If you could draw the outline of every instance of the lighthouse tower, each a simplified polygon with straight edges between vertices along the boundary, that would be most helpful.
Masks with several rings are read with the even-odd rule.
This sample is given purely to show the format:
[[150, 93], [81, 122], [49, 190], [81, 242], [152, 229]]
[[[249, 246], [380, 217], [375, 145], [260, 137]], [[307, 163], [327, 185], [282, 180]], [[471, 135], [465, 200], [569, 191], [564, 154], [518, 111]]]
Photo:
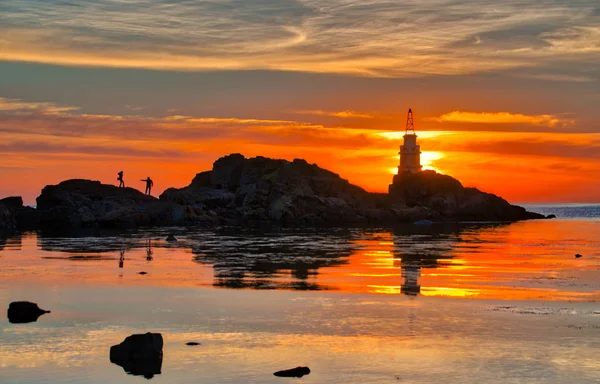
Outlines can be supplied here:
[[409, 109], [407, 118], [405, 135], [403, 136], [404, 144], [400, 146], [400, 164], [398, 168], [398, 174], [402, 174], [404, 172], [409, 172], [414, 173], [420, 171], [422, 167], [420, 161], [420, 153], [421, 155], [420, 147], [417, 143], [417, 136], [414, 129], [414, 123], [411, 109]]

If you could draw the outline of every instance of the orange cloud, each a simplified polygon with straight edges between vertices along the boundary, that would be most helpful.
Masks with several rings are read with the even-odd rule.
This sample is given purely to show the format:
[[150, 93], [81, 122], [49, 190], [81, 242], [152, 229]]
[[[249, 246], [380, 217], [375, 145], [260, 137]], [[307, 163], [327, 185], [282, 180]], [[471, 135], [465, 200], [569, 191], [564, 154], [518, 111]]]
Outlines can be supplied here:
[[479, 112], [457, 111], [453, 111], [437, 117], [426, 119], [431, 121], [444, 122], [482, 123], [487, 124], [519, 124], [540, 125], [549, 127], [564, 126], [569, 126], [574, 124], [574, 120], [570, 119], [563, 119], [559, 116], [547, 114], [543, 115], [528, 115], [516, 113], [504, 112]]
[[304, 114], [322, 116], [327, 116], [343, 118], [360, 118], [371, 119], [375, 117], [369, 114], [357, 112], [352, 110], [336, 111], [311, 110], [301, 110], [299, 111], [295, 111], [295, 113], [300, 114]]
[[[240, 152], [247, 156], [265, 156], [288, 159], [303, 158], [335, 172], [354, 183], [372, 191], [386, 191], [391, 179], [390, 171], [398, 166], [397, 152], [404, 132], [386, 132], [376, 129], [377, 120], [368, 120], [373, 126], [359, 128], [313, 124], [290, 120], [262, 119], [247, 117], [218, 117], [184, 116], [150, 117], [126, 115], [101, 115], [77, 113], [77, 108], [46, 102], [39, 103], [2, 99], [0, 113], [1, 155], [0, 174], [5, 182], [0, 185], [0, 196], [23, 195], [30, 205], [43, 186], [69, 178], [91, 178], [110, 183], [115, 181], [115, 170], [124, 169], [130, 181], [150, 176], [155, 180], [157, 193], [168, 187], [186, 185], [197, 172], [208, 169], [218, 157], [234, 152]], [[512, 201], [550, 201], [572, 196], [572, 200], [589, 201], [597, 196], [600, 150], [600, 134], [587, 133], [469, 132], [426, 131], [419, 133], [423, 166], [457, 177], [466, 185], [499, 194]]]

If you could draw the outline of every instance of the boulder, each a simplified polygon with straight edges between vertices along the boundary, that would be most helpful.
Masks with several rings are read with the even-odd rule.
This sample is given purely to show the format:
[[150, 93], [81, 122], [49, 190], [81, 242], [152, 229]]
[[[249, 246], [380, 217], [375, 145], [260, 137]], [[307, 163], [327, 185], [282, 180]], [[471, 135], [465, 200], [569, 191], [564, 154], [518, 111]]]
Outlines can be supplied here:
[[40, 223], [41, 227], [84, 228], [94, 227], [111, 228], [149, 226], [178, 224], [185, 221], [182, 208], [172, 203], [168, 203], [146, 195], [132, 188], [119, 188], [115, 186], [102, 184], [98, 181], [82, 180], [73, 179], [61, 182], [57, 185], [46, 186], [37, 200], [37, 206], [40, 216]]
[[310, 369], [307, 367], [299, 367], [301, 366], [291, 369], [278, 371], [274, 373], [275, 376], [280, 377], [295, 377], [300, 378], [306, 375], [310, 374]]
[[152, 378], [156, 374], [160, 374], [161, 372], [163, 353], [163, 339], [161, 333], [146, 333], [144, 334], [136, 334], [129, 336], [121, 343], [110, 348], [110, 362], [121, 366], [127, 374], [143, 376], [148, 379]]
[[36, 303], [25, 301], [18, 301], [16, 302], [11, 302], [8, 309], [7, 313], [8, 319], [10, 323], [25, 323], [36, 322], [38, 318], [42, 315], [51, 312], [46, 310], [40, 309]]
[[23, 207], [23, 202], [21, 197], [16, 197], [11, 197], [0, 199], [0, 231], [15, 231], [18, 227], [18, 213]]
[[541, 214], [527, 212], [524, 208], [510, 204], [498, 196], [480, 191], [475, 188], [466, 188], [457, 180], [447, 175], [443, 175], [430, 170], [413, 173], [407, 172], [394, 176], [393, 182], [389, 187], [389, 197], [392, 202], [400, 201], [410, 207], [422, 207], [431, 210], [431, 218], [442, 220], [469, 221], [511, 221], [544, 218]]

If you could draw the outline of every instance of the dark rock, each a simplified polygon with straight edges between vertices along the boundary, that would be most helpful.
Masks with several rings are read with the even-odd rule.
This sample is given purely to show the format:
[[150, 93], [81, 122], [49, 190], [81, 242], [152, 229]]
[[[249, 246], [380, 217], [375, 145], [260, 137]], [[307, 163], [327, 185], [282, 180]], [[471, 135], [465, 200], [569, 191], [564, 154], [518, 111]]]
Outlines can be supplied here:
[[162, 365], [163, 353], [163, 341], [161, 333], [146, 333], [144, 334], [136, 334], [129, 336], [121, 343], [110, 348], [110, 362], [121, 366], [127, 374], [143, 376], [148, 379], [152, 378], [156, 374], [160, 374]]
[[295, 377], [300, 378], [310, 373], [310, 369], [307, 367], [296, 367], [296, 368], [275, 372], [274, 375], [280, 377]]
[[414, 173], [407, 172], [394, 176], [393, 181], [389, 188], [390, 199], [401, 201], [409, 207], [424, 207], [430, 209], [434, 217], [438, 217], [443, 220], [472, 221], [510, 221], [545, 218], [543, 215], [526, 211], [524, 208], [510, 204], [500, 197], [480, 191], [475, 188], [465, 188], [457, 179], [428, 170]]
[[166, 239], [166, 241], [171, 242], [176, 242], [177, 240], [173, 234], [169, 234]]
[[552, 214], [548, 215], [545, 217], [548, 219], [552, 219], [556, 218], [556, 215]]
[[580, 254], [575, 254], [575, 258], [580, 258], [583, 256]]
[[17, 217], [18, 212], [23, 206], [23, 202], [21, 197], [9, 197], [0, 199], [0, 231], [13, 231], [18, 228]]
[[189, 346], [198, 346], [201, 344], [197, 342], [187, 342], [186, 345]]
[[[42, 227], [62, 228], [101, 227], [129, 227], [192, 224], [211, 225], [238, 225], [268, 223], [280, 225], [387, 225], [424, 220], [443, 221], [512, 221], [545, 217], [508, 203], [500, 197], [482, 192], [474, 188], [465, 188], [457, 179], [431, 171], [399, 174], [394, 177], [389, 194], [370, 193], [359, 187], [351, 184], [336, 174], [300, 159], [289, 161], [262, 157], [246, 158], [239, 154], [233, 154], [216, 160], [211, 171], [198, 173], [189, 186], [180, 189], [170, 188], [162, 193], [159, 200], [131, 188], [121, 188], [87, 180], [67, 180], [57, 185], [45, 187], [37, 200], [39, 210], [32, 212], [19, 209], [24, 222], [39, 222]], [[14, 212], [0, 204], [0, 226], [14, 227], [19, 225]], [[17, 201], [8, 205], [19, 205]]]
[[137, 273], [140, 275], [145, 275], [148, 273], [144, 271], [142, 271]]
[[16, 302], [11, 302], [8, 309], [7, 313], [8, 319], [10, 323], [26, 323], [35, 322], [42, 315], [51, 312], [46, 310], [40, 309], [36, 303], [25, 301], [20, 301]]
[[40, 212], [40, 223], [42, 227], [82, 228], [95, 227], [114, 228], [165, 225], [170, 225], [185, 222], [185, 215], [182, 207], [172, 203], [168, 203], [146, 195], [132, 188], [119, 188], [115, 186], [102, 184], [98, 181], [82, 180], [68, 180], [55, 185], [45, 187], [37, 200], [37, 207]]
[[196, 222], [238, 224], [268, 222], [286, 225], [311, 225], [315, 224], [348, 225], [390, 224], [423, 220], [450, 221], [510, 221], [543, 217], [512, 205], [499, 197], [481, 192], [473, 188], [465, 188], [457, 179], [431, 171], [396, 175], [389, 194], [369, 193], [343, 179], [336, 174], [299, 159], [289, 161], [259, 157], [247, 159], [238, 153], [216, 160], [211, 171], [198, 174], [189, 186], [181, 189], [169, 188], [159, 198], [164, 201], [184, 205], [188, 218], [194, 217]]

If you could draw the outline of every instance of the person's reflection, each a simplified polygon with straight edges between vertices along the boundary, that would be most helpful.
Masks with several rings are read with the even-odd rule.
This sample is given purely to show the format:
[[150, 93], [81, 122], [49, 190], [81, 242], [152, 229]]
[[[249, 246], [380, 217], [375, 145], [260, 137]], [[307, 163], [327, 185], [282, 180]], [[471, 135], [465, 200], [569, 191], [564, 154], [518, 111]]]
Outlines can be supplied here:
[[119, 267], [119, 268], [123, 268], [124, 264], [124, 261], [125, 249], [121, 249], [123, 250], [120, 250]]
[[150, 262], [151, 261], [153, 260], [153, 252], [152, 250], [151, 239], [149, 239], [147, 240], [146, 249], [146, 261]]

